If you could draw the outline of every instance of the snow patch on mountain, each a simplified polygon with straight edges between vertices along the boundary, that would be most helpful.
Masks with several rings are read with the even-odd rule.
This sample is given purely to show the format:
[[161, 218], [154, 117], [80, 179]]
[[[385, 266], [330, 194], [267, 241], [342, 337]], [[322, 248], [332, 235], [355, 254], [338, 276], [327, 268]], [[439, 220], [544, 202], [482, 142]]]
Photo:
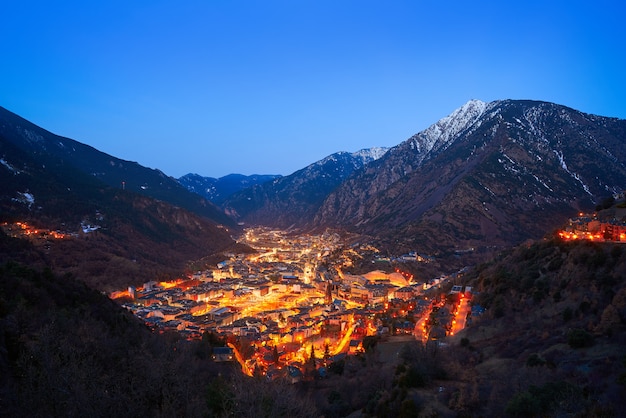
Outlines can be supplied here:
[[359, 166], [367, 164], [382, 157], [389, 149], [384, 147], [375, 147], [371, 148], [363, 149], [353, 153], [342, 151], [332, 154], [312, 164], [306, 168], [317, 166], [323, 166], [330, 162], [338, 162], [340, 159], [345, 161], [345, 157], [348, 156]]
[[390, 148], [384, 147], [373, 147], [371, 148], [363, 149], [353, 153], [351, 155], [356, 158], [361, 158], [364, 163], [367, 163], [378, 159], [385, 155]]
[[34, 143], [45, 144], [45, 140], [44, 140], [43, 136], [36, 133], [29, 129], [21, 127], [22, 126], [17, 126], [17, 129], [20, 134], [29, 142]]
[[559, 160], [561, 167], [567, 172], [571, 174], [569, 171], [564, 159], [562, 152], [555, 150], [553, 150], [553, 151]]
[[537, 176], [534, 174], [531, 175], [535, 178], [535, 180], [538, 182], [551, 192], [554, 192], [554, 190], [550, 187], [542, 180]]
[[4, 159], [0, 159], [0, 164], [4, 166], [15, 175], [20, 174], [20, 171], [15, 168], [9, 163], [5, 160]]
[[567, 166], [564, 159], [563, 153], [557, 150], [553, 150], [553, 151], [559, 160], [561, 166], [569, 175], [580, 183], [586, 193], [593, 197], [593, 195], [590, 191], [589, 187], [585, 184], [578, 174], [570, 171]]
[[530, 107], [529, 109], [525, 110], [523, 116], [527, 122], [526, 124], [522, 124], [529, 132], [534, 141], [539, 141], [546, 145], [548, 145], [550, 142], [544, 132], [540, 127], [541, 123], [541, 118], [546, 117], [539, 105], [535, 107]]
[[81, 228], [83, 232], [83, 233], [87, 234], [96, 231], [101, 228], [99, 225], [93, 225], [88, 222], [89, 221], [84, 220], [82, 221], [81, 222]]
[[30, 210], [32, 206], [35, 202], [35, 198], [33, 194], [29, 192], [17, 192], [18, 197], [11, 200], [22, 203], [27, 205]]

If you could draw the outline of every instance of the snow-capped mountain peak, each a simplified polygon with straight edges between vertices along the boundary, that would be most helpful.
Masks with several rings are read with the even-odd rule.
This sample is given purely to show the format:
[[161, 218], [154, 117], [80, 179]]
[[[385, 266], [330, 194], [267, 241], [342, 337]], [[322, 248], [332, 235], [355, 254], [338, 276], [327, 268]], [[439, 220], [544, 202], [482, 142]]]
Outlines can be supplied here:
[[490, 104], [479, 100], [473, 99], [454, 111], [449, 115], [441, 119], [430, 127], [411, 138], [411, 147], [424, 154], [433, 150], [437, 150], [448, 145], [451, 140], [457, 137], [459, 133], [471, 127], [485, 112]]

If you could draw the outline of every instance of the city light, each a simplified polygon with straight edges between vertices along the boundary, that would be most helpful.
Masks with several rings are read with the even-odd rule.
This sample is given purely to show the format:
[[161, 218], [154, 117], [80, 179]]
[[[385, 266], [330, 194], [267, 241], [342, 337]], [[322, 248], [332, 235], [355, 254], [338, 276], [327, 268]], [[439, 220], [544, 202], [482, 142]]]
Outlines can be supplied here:
[[[203, 332], [210, 332], [227, 338], [233, 355], [245, 374], [262, 373], [272, 380], [285, 365], [299, 370], [313, 354], [326, 365], [335, 356], [342, 354], [355, 355], [363, 351], [362, 344], [363, 337], [382, 335], [386, 333], [413, 334], [418, 340], [427, 341], [430, 331], [428, 317], [433, 306], [443, 306], [446, 298], [438, 298], [442, 304], [436, 304], [422, 294], [430, 287], [416, 283], [411, 288], [408, 282], [414, 276], [399, 269], [389, 274], [379, 270], [360, 275], [344, 273], [350, 258], [363, 258], [356, 248], [344, 249], [341, 239], [336, 234], [291, 236], [287, 240], [285, 232], [260, 228], [247, 230], [242, 239], [243, 244], [261, 247], [258, 253], [251, 255], [231, 255], [211, 269], [171, 281], [150, 282], [137, 289], [132, 288], [111, 293], [111, 298], [118, 300], [149, 326], [159, 332], [170, 330], [181, 332], [189, 339], [200, 339]], [[320, 263], [333, 264], [334, 270], [320, 274]], [[397, 328], [384, 321], [393, 319], [403, 326]], [[402, 288], [403, 299], [395, 299], [393, 295]], [[452, 333], [463, 327], [454, 320]], [[461, 306], [449, 307], [456, 314]], [[312, 248], [324, 248], [322, 253]], [[423, 301], [429, 305], [425, 310]], [[335, 259], [328, 259], [334, 253]]]

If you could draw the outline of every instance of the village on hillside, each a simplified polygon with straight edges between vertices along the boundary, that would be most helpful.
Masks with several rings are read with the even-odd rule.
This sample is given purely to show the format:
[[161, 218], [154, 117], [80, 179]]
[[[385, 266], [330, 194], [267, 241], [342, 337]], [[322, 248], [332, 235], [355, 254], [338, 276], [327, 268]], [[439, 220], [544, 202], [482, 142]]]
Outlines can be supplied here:
[[581, 239], [599, 242], [605, 242], [626, 243], [626, 209], [617, 209], [617, 216], [607, 219], [601, 219], [597, 213], [585, 214], [587, 213], [579, 213], [577, 217], [570, 218], [566, 227], [557, 233], [563, 240], [581, 240]]

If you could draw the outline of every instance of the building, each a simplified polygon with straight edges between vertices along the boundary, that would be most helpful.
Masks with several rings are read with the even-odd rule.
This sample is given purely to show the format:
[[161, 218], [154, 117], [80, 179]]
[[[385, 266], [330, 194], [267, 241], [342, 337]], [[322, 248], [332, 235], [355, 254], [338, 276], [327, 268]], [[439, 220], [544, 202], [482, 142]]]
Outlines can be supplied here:
[[399, 289], [395, 290], [394, 294], [396, 298], [401, 299], [406, 301], [407, 300], [412, 299], [415, 295], [414, 287], [406, 286]]
[[233, 361], [234, 357], [234, 350], [229, 347], [213, 347], [212, 357], [213, 361], [218, 362], [228, 362]]

